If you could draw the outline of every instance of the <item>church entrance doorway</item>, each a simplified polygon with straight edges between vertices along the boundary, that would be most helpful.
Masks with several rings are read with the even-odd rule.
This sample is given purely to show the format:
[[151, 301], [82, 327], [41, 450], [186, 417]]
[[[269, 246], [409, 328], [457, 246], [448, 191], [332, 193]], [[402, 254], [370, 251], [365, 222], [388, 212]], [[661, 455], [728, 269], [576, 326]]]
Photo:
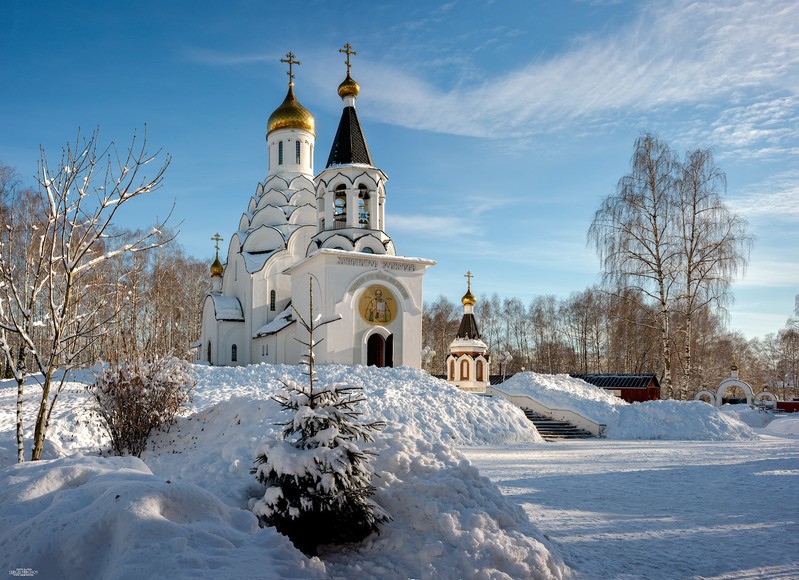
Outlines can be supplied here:
[[393, 334], [385, 338], [379, 334], [372, 334], [367, 341], [367, 366], [388, 367], [393, 367]]

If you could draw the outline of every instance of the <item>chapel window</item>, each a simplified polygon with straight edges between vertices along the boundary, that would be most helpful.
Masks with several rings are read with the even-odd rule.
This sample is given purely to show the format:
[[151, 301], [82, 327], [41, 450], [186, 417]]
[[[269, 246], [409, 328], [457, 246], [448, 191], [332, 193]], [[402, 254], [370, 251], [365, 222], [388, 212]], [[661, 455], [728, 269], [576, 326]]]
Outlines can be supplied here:
[[450, 376], [450, 380], [454, 381], [455, 379], [455, 363], [454, 359], [450, 361], [449, 372]]
[[460, 380], [469, 380], [469, 361], [465, 359], [460, 362]]
[[476, 381], [480, 382], [484, 380], [483, 377], [483, 361], [479, 359], [476, 363]]
[[283, 143], [282, 141], [278, 143], [278, 164], [281, 165], [283, 164]]
[[295, 141], [295, 162], [296, 164], [300, 164], [301, 160], [301, 145], [299, 141]]
[[364, 247], [361, 251], [362, 253], [373, 254], [374, 254], [374, 250], [372, 248], [368, 247]]
[[270, 311], [275, 311], [276, 309], [276, 291], [271, 289], [270, 294]]
[[237, 359], [237, 345], [233, 344], [231, 348], [231, 361], [236, 363]]

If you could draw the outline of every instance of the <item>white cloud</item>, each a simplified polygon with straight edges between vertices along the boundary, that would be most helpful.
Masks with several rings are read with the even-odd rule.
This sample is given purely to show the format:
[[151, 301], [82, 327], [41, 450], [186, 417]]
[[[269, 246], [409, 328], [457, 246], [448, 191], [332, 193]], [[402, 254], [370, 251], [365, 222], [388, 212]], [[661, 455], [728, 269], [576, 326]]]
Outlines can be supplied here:
[[760, 259], [751, 263], [743, 280], [737, 283], [738, 286], [745, 287], [796, 287], [799, 280], [799, 263], [793, 261]]
[[751, 219], [786, 220], [794, 220], [799, 218], [799, 170], [781, 173], [762, 183], [756, 191], [748, 192], [745, 197], [739, 197], [731, 200], [731, 204], [736, 211]]
[[[384, 63], [361, 63], [359, 73], [369, 87], [372, 113], [387, 121], [412, 128], [483, 137], [513, 136], [526, 137], [541, 131], [551, 132], [588, 123], [602, 123], [615, 115], [709, 103], [720, 98], [728, 101], [732, 108], [722, 116], [714, 129], [722, 139], [741, 145], [753, 140], [778, 142], [790, 136], [779, 127], [796, 126], [799, 79], [799, 4], [783, 0], [734, 3], [725, 1], [715, 2], [646, 3], [631, 26], [611, 36], [589, 36], [576, 41], [573, 49], [548, 60], [530, 62], [527, 66], [477, 85], [464, 83], [448, 90], [422, 78], [412, 62], [407, 69], [391, 68]], [[765, 91], [779, 96], [762, 103], [751, 96]]]

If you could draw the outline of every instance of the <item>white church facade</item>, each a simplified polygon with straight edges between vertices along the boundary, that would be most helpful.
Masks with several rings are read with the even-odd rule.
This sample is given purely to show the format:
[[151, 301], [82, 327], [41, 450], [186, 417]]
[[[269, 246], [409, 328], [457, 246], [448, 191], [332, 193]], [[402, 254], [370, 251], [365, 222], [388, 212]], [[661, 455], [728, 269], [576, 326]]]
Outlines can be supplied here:
[[436, 263], [429, 259], [398, 257], [386, 228], [386, 175], [374, 164], [354, 107], [360, 88], [350, 75], [350, 46], [345, 46], [347, 74], [337, 91], [343, 102], [342, 116], [324, 169], [314, 177], [315, 120], [294, 95], [293, 66], [299, 64], [292, 53], [286, 54], [290, 80], [285, 101], [269, 116], [267, 133], [268, 163], [267, 177], [257, 187], [229, 241], [225, 265], [219, 259], [219, 249], [211, 270], [211, 291], [204, 301], [201, 338], [195, 344], [197, 360], [216, 365], [243, 365], [262, 362], [297, 364], [305, 348], [297, 339], [307, 341], [307, 333], [297, 319], [297, 314], [307, 319], [313, 299], [313, 313], [336, 321], [319, 327], [314, 337], [316, 363], [329, 363], [421, 367], [422, 282], [426, 269]]

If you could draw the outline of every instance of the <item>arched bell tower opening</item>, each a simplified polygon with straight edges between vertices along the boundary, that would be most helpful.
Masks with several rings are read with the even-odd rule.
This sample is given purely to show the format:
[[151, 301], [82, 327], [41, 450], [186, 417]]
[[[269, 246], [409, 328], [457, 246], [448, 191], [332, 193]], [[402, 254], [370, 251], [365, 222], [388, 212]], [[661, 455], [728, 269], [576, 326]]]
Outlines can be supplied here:
[[374, 333], [367, 339], [367, 366], [386, 367], [393, 367], [393, 335], [389, 335], [384, 338], [380, 333]]

